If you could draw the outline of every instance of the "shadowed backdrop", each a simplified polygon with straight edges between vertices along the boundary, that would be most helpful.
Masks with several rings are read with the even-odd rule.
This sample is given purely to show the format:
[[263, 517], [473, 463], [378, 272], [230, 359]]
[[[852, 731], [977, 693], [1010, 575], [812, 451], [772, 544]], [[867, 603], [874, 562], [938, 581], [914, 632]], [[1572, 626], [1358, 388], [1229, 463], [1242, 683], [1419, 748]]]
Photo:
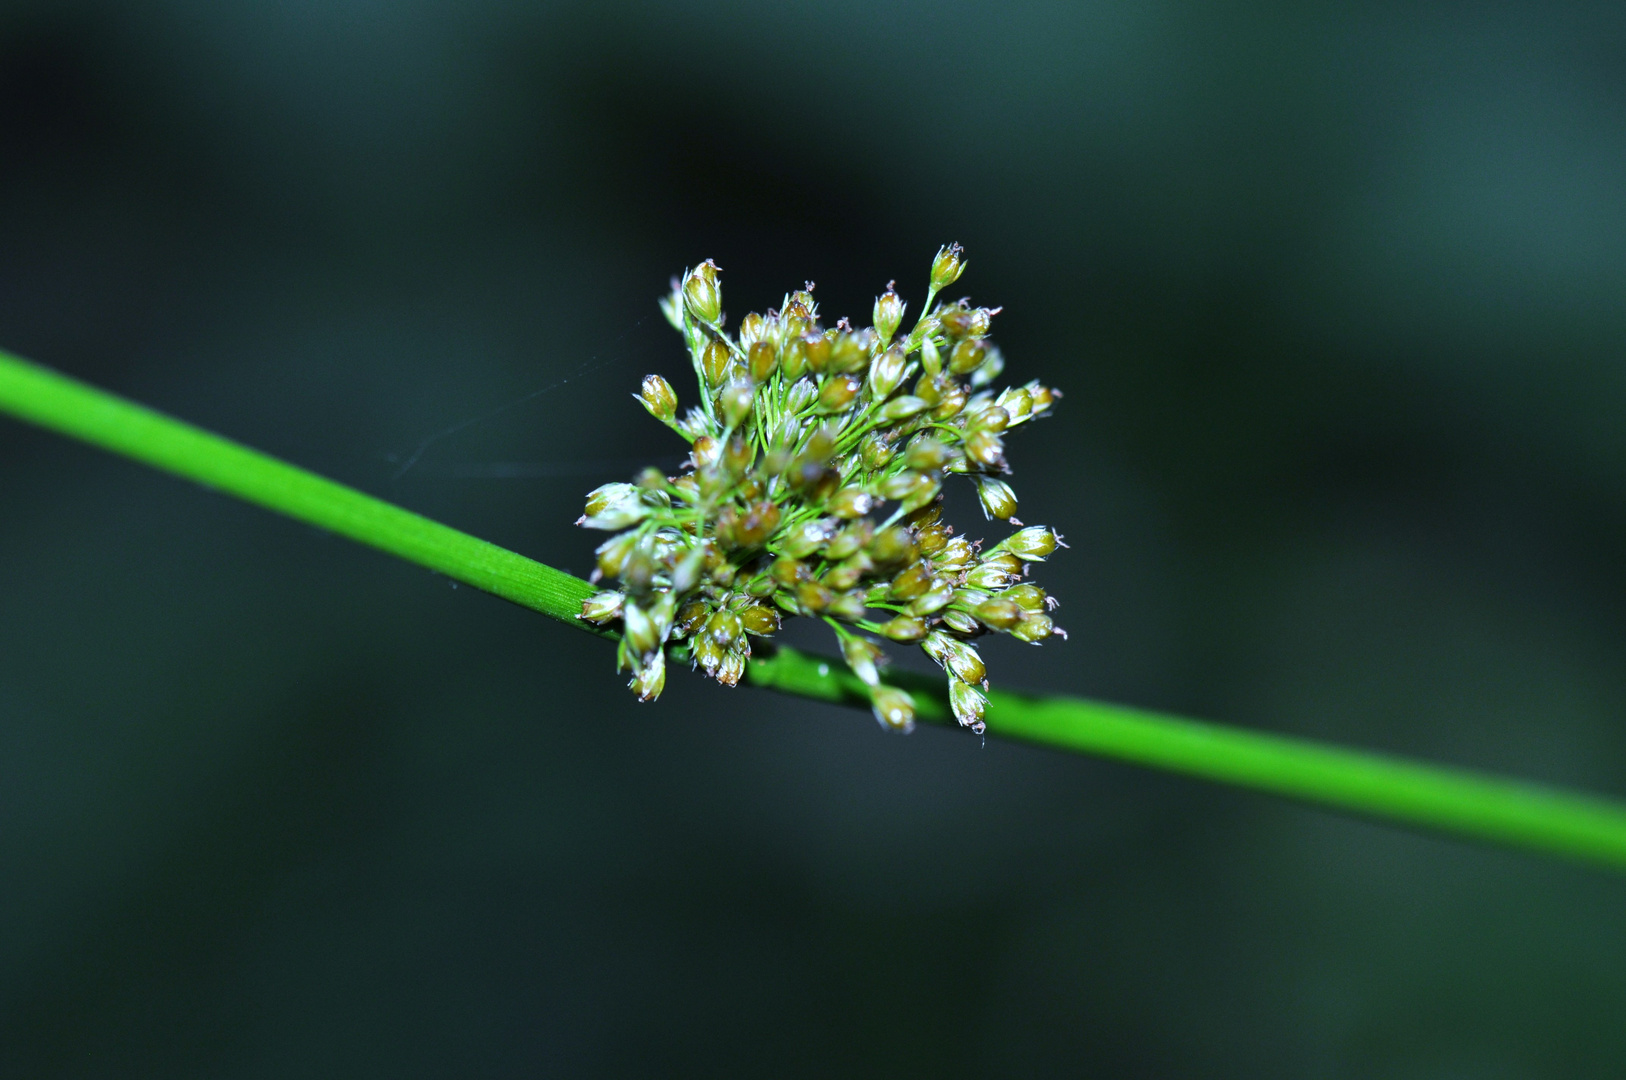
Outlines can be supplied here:
[[[890, 278], [918, 306], [936, 246], [958, 239], [971, 259], [960, 289], [991, 305], [1012, 379], [1042, 378], [1067, 392], [1056, 415], [1010, 440], [1024, 520], [1056, 526], [1073, 546], [1041, 569], [1071, 640], [987, 650], [1000, 685], [1089, 695], [1626, 795], [1626, 14], [1618, 5], [902, 4], [95, 3], [18, 3], [0, 12], [0, 345], [555, 565], [584, 573], [596, 538], [570, 527], [586, 490], [680, 451], [628, 396], [653, 371], [694, 396], [680, 342], [654, 309], [671, 273], [714, 256], [734, 318], [812, 279], [825, 313], [863, 320]], [[889, 737], [867, 716], [675, 675], [659, 704], [637, 705], [603, 643], [372, 552], [9, 421], [0, 421], [0, 1072], [21, 1076], [544, 1075], [1470, 1077], [1612, 1076], [1626, 1050], [1626, 882], [1602, 873], [1355, 821], [1250, 794], [935, 729]], [[963, 491], [950, 507], [971, 535], [992, 534]]]

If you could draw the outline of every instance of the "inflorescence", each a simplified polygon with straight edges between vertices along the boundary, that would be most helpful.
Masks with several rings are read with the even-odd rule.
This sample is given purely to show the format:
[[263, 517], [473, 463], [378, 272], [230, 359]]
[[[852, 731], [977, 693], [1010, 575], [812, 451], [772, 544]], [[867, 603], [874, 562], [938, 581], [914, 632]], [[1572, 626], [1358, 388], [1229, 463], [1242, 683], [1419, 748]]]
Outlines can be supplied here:
[[[1002, 356], [986, 338], [995, 309], [932, 302], [965, 270], [962, 250], [950, 244], [933, 261], [923, 317], [900, 339], [905, 305], [891, 283], [875, 303], [871, 328], [821, 327], [811, 285], [786, 297], [782, 310], [747, 314], [732, 337], [725, 330], [717, 268], [710, 259], [673, 282], [662, 311], [685, 338], [699, 383], [701, 403], [679, 418], [677, 394], [659, 374], [645, 377], [638, 398], [648, 411], [691, 443], [691, 455], [677, 477], [647, 468], [631, 483], [608, 483], [591, 492], [578, 525], [617, 533], [598, 548], [594, 581], [613, 577], [620, 585], [584, 601], [582, 618], [600, 625], [620, 624], [619, 665], [642, 700], [657, 698], [664, 685], [667, 645], [726, 686], [739, 683], [755, 638], [772, 637], [786, 614], [822, 618], [835, 632], [848, 667], [870, 687], [874, 713], [885, 727], [905, 731], [913, 727], [914, 704], [907, 692], [880, 681], [886, 655], [861, 631], [918, 646], [947, 672], [951, 704], [960, 723], [981, 733], [988, 680], [973, 639], [997, 631], [1036, 644], [1061, 631], [1048, 615], [1057, 602], [1025, 578], [1029, 564], [1049, 557], [1062, 539], [1046, 526], [1020, 527], [1002, 441], [1009, 430], [1047, 413], [1061, 393], [1033, 382], [996, 393], [986, 388], [1003, 370]], [[986, 551], [942, 522], [941, 484], [949, 472], [971, 479], [985, 514], [1021, 528]]]

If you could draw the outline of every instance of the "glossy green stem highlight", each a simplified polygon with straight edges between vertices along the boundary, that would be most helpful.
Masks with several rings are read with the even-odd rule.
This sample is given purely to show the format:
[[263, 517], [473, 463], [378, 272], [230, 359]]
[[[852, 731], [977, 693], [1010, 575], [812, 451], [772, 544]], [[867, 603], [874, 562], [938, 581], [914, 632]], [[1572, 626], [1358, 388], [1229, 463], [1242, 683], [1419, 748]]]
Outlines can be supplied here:
[[[1038, 697], [995, 690], [986, 717], [990, 734], [1065, 750], [1083, 752], [1281, 795], [1350, 812], [1626, 869], [1626, 803], [1277, 735], [1072, 698]], [[0, 352], [0, 411], [358, 541], [593, 633], [576, 615], [593, 586], [570, 575], [45, 368]], [[751, 660], [747, 682], [797, 696], [868, 708], [869, 690], [839, 662], [780, 648]], [[953, 724], [943, 681], [904, 674], [895, 680], [915, 696], [920, 721]]]

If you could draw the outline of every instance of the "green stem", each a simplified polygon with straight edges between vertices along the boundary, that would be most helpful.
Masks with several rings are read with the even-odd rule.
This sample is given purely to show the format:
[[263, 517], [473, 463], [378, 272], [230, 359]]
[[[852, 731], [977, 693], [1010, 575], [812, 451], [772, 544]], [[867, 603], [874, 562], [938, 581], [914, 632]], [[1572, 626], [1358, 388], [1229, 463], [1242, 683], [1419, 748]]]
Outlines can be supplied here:
[[[1298, 739], [1077, 699], [1031, 696], [997, 690], [989, 693], [988, 733], [1059, 749], [1088, 753], [1277, 794], [1364, 815], [1626, 869], [1626, 803]], [[161, 469], [376, 548], [586, 630], [576, 615], [594, 588], [585, 581], [57, 373], [0, 352], [0, 411]], [[841, 663], [780, 648], [753, 659], [746, 672], [749, 683], [806, 698], [868, 708], [869, 689]], [[913, 693], [920, 721], [953, 724], [943, 680], [900, 674], [893, 681]]]

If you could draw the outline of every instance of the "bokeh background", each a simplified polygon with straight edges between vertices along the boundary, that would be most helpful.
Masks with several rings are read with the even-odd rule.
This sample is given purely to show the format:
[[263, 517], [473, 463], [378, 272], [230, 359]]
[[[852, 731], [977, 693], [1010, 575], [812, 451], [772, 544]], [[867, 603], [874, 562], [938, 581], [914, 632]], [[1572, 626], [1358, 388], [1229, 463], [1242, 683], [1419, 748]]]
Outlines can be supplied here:
[[[1058, 416], [1012, 441], [1024, 519], [1057, 525], [1074, 546], [1043, 570], [1072, 640], [989, 650], [1002, 685], [1084, 694], [1626, 794], [1626, 11], [1618, 4], [903, 3], [9, 2], [0, 13], [0, 344], [554, 564], [585, 571], [593, 538], [569, 527], [584, 491], [676, 448], [627, 396], [649, 370], [683, 381], [684, 356], [653, 307], [670, 274], [712, 255], [736, 315], [813, 278], [827, 313], [861, 316], [892, 277], [916, 303], [937, 245], [966, 243], [971, 296], [1007, 307], [997, 329], [1015, 378], [1045, 377], [1068, 392]], [[936, 730], [890, 738], [866, 716], [679, 676], [658, 706], [636, 705], [600, 642], [390, 559], [13, 422], [0, 422], [0, 1071], [9, 1076], [541, 1075], [1471, 1077], [1618, 1077], [1626, 1056], [1626, 884], [1603, 873], [1397, 830], [1173, 777]]]

